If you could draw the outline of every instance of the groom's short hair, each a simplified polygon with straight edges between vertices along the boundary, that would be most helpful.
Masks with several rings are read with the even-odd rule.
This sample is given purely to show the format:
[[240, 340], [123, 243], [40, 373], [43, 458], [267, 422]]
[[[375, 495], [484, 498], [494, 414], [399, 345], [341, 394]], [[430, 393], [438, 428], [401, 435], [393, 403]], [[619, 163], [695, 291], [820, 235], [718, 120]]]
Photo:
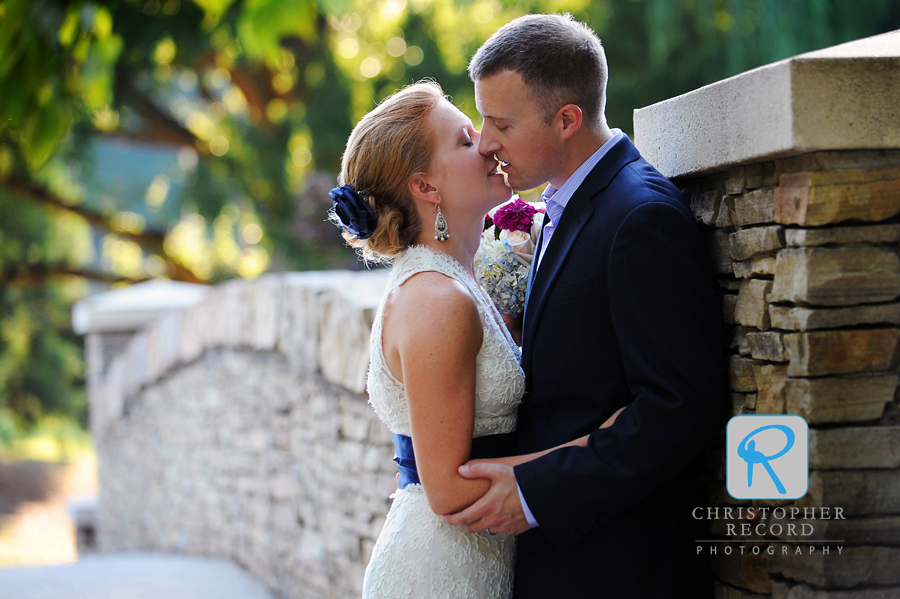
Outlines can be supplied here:
[[478, 50], [470, 62], [468, 69], [473, 82], [507, 70], [515, 72], [521, 76], [530, 97], [536, 104], [545, 122], [549, 122], [561, 106], [571, 103], [581, 107], [585, 122], [596, 127], [604, 121], [608, 71], [606, 57], [600, 40], [592, 29], [566, 13], [529, 15], [522, 16], [501, 27]]

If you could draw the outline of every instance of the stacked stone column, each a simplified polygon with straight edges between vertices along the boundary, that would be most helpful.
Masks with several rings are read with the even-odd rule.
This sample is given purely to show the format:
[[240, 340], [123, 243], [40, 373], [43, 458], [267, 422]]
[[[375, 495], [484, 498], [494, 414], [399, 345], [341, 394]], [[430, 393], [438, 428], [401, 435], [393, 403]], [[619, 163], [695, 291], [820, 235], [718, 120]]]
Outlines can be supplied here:
[[[900, 259], [898, 255], [900, 200], [900, 152], [821, 153], [738, 168], [719, 175], [680, 182], [708, 236], [721, 291], [733, 414], [799, 414], [810, 424], [809, 449], [810, 478], [808, 495], [795, 502], [739, 502], [724, 492], [724, 452], [717, 450], [710, 499], [714, 505], [799, 508], [830, 507], [829, 519], [787, 519], [808, 532], [799, 556], [792, 545], [786, 557], [780, 541], [797, 540], [798, 535], [767, 535], [777, 552], [767, 555], [766, 535], [727, 535], [727, 524], [775, 524], [771, 511], [744, 519], [716, 520], [711, 531], [721, 538], [745, 543], [745, 553], [724, 554], [724, 545], [714, 555], [720, 597], [752, 597], [765, 594], [791, 598], [900, 596], [900, 554], [900, 415], [895, 398], [898, 387], [897, 362], [900, 333]], [[892, 588], [875, 590], [839, 591], [875, 583]], [[835, 519], [835, 506], [846, 519]], [[749, 549], [754, 546], [764, 550], [755, 555]]]
[[721, 297], [727, 333], [723, 340], [734, 414], [796, 414], [809, 424], [809, 486], [806, 495], [794, 501], [737, 501], [726, 492], [723, 438], [711, 454], [708, 500], [713, 507], [705, 552], [713, 555], [717, 595], [722, 598], [835, 599], [882, 599], [900, 597], [900, 412], [897, 401], [900, 328], [900, 31], [820, 50], [756, 69], [635, 112], [635, 142], [642, 154], [683, 189], [708, 240]]

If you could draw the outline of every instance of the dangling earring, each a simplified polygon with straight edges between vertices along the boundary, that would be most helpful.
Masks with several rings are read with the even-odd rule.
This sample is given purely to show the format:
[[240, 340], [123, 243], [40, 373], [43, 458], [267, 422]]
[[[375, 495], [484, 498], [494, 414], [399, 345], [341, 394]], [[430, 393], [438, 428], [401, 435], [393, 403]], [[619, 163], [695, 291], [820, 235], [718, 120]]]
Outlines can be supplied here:
[[442, 242], [448, 240], [450, 237], [448, 230], [448, 225], [441, 210], [439, 204], [437, 207], [437, 213], [435, 221], [435, 240]]

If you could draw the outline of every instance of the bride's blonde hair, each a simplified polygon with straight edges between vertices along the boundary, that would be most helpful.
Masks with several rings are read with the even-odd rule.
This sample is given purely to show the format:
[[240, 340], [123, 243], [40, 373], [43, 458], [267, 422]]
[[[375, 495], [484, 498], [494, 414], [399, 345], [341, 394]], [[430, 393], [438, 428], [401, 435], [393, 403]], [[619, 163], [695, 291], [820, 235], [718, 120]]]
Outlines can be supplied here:
[[[395, 255], [414, 244], [421, 230], [421, 223], [414, 208], [407, 184], [416, 176], [427, 173], [437, 140], [434, 129], [428, 120], [435, 107], [445, 96], [440, 86], [434, 81], [422, 81], [399, 90], [387, 98], [360, 120], [349, 137], [343, 157], [339, 184], [350, 186], [361, 196], [375, 214], [378, 223], [369, 239], [360, 239], [345, 230], [343, 236], [351, 246], [356, 247], [367, 261], [378, 262], [390, 261]], [[329, 215], [332, 222], [337, 222], [332, 210]]]

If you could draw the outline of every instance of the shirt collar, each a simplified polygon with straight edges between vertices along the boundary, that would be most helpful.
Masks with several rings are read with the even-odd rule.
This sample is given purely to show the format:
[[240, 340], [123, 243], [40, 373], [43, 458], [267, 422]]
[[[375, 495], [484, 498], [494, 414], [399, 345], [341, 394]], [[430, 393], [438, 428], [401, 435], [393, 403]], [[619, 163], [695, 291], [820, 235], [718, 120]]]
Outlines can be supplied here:
[[586, 177], [609, 151], [624, 135], [620, 128], [612, 129], [613, 136], [583, 163], [576, 170], [558, 190], [549, 184], [542, 194], [542, 199], [549, 204], [556, 204], [555, 209], [548, 205], [548, 213], [554, 223], [558, 222], [557, 214], [561, 214], [574, 193], [581, 185]]

